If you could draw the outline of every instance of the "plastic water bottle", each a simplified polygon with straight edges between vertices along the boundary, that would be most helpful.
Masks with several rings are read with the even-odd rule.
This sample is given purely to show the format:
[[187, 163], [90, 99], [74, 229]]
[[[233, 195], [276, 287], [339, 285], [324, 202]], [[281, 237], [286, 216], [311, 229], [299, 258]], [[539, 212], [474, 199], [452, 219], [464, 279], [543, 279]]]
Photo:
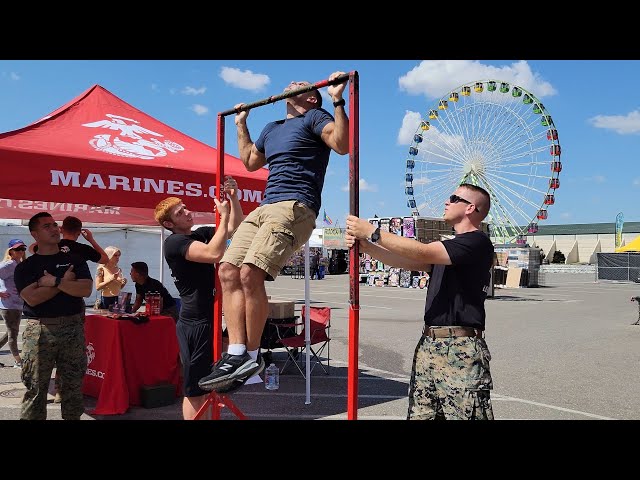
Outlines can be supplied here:
[[279, 389], [279, 370], [277, 366], [272, 362], [265, 370], [265, 388], [268, 390], [275, 390]]

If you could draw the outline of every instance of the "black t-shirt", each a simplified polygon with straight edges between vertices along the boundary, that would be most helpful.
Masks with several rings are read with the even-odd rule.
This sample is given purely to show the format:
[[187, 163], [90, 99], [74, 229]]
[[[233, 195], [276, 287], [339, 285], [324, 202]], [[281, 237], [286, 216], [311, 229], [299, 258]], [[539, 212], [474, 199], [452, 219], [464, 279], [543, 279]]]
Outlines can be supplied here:
[[428, 326], [467, 326], [481, 329], [485, 329], [485, 314], [484, 303], [489, 287], [494, 248], [492, 242], [486, 234], [480, 231], [473, 231], [457, 235], [453, 238], [442, 242], [448, 252], [452, 265], [434, 265], [430, 277], [425, 308], [424, 322]]
[[[101, 257], [101, 254], [91, 246], [72, 240], [62, 238], [58, 244], [61, 252], [74, 254], [80, 256], [83, 260], [98, 263]], [[37, 253], [38, 249], [37, 243], [34, 247], [34, 253]]]
[[156, 292], [161, 294], [163, 301], [163, 308], [167, 308], [171, 307], [175, 305], [175, 300], [171, 296], [164, 285], [158, 280], [147, 276], [145, 283], [141, 285], [137, 283], [135, 285], [137, 295], [141, 295], [143, 298], [143, 300], [146, 293], [150, 293]]
[[213, 315], [214, 283], [214, 265], [189, 261], [185, 257], [189, 245], [196, 240], [207, 244], [213, 237], [215, 231], [214, 227], [200, 227], [188, 235], [174, 233], [165, 239], [165, 257], [181, 299], [180, 320], [193, 322], [204, 320], [212, 321]]
[[[27, 258], [16, 267], [14, 277], [18, 293], [44, 275], [44, 270], [55, 276], [62, 277], [70, 265], [74, 266], [73, 270], [77, 280], [84, 279], [93, 280], [87, 264], [80, 256], [59, 252], [52, 255], [35, 254]], [[85, 305], [83, 297], [75, 297], [61, 291], [50, 299], [34, 307], [30, 306], [25, 302], [23, 312], [26, 318], [44, 318], [73, 315], [84, 311]]]
[[77, 255], [84, 260], [93, 262], [98, 263], [101, 257], [100, 253], [91, 246], [86, 244], [81, 243], [73, 240], [66, 239], [62, 239], [59, 243], [59, 247], [61, 252], [74, 254]]

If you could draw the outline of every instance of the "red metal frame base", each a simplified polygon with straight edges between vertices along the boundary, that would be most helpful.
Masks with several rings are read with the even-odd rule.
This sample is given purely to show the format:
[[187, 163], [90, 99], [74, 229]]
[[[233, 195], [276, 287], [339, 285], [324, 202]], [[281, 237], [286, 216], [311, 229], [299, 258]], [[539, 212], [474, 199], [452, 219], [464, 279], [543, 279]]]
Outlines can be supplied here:
[[215, 392], [211, 392], [208, 396], [206, 401], [196, 414], [193, 420], [199, 420], [206, 412], [210, 407], [212, 410], [211, 420], [219, 420], [220, 416], [220, 408], [226, 407], [235, 414], [238, 419], [243, 420], [247, 420], [247, 418], [231, 399], [229, 396]]

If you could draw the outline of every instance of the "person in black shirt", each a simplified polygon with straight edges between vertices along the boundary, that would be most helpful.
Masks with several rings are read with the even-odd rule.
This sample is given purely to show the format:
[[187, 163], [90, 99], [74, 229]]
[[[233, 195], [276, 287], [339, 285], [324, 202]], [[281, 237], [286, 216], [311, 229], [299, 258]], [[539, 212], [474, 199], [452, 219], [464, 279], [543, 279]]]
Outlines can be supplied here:
[[[96, 263], [107, 263], [108, 257], [104, 250], [95, 240], [92, 233], [89, 229], [83, 227], [80, 219], [73, 216], [67, 216], [63, 221], [61, 228], [62, 239], [59, 244], [61, 251], [65, 252], [65, 249], [68, 248], [68, 253], [80, 255], [86, 261], [90, 261]], [[84, 244], [77, 241], [80, 235], [91, 245]]]
[[[108, 261], [108, 257], [104, 250], [95, 240], [92, 233], [89, 229], [84, 228], [80, 219], [74, 216], [67, 216], [64, 219], [60, 228], [62, 238], [59, 243], [60, 252], [77, 255], [82, 259], [88, 262], [101, 263]], [[56, 368], [55, 383], [55, 394], [54, 403], [61, 403], [61, 398], [58, 371]], [[81, 234], [91, 245], [84, 244], [77, 241]], [[33, 246], [34, 254], [38, 249], [37, 242]], [[83, 310], [83, 318], [86, 311]]]
[[61, 387], [61, 417], [66, 420], [79, 420], [84, 411], [83, 396], [81, 388], [87, 364], [83, 320], [84, 298], [91, 295], [93, 284], [87, 263], [78, 256], [61, 252], [59, 247], [60, 229], [49, 213], [41, 211], [29, 220], [29, 230], [39, 246], [39, 251], [18, 265], [14, 273], [14, 279], [18, 292], [25, 302], [22, 314], [28, 319], [23, 335], [23, 366], [20, 378], [27, 389], [22, 401], [20, 419], [46, 420], [47, 394], [54, 363], [59, 374]]
[[193, 216], [179, 197], [170, 197], [162, 201], [156, 206], [154, 215], [159, 224], [173, 233], [165, 239], [165, 257], [181, 299], [181, 309], [176, 328], [183, 371], [184, 388], [183, 415], [184, 419], [193, 419], [206, 400], [208, 394], [198, 386], [198, 380], [210, 372], [213, 365], [213, 332], [214, 266], [223, 256], [228, 238], [243, 220], [243, 215], [237, 194], [237, 184], [233, 178], [226, 177], [223, 187], [230, 200], [220, 201], [214, 197], [215, 206], [220, 213], [220, 224], [216, 227], [201, 227], [191, 231], [194, 224]]
[[135, 282], [136, 296], [132, 309], [134, 313], [141, 307], [147, 293], [157, 293], [161, 294], [160, 309], [160, 315], [171, 316], [177, 323], [179, 314], [176, 302], [165, 287], [159, 280], [149, 277], [148, 272], [148, 265], [144, 262], [135, 262], [131, 264], [130, 277]]
[[[106, 263], [109, 259], [103, 248], [96, 242], [91, 231], [82, 227], [82, 223], [79, 218], [72, 216], [67, 216], [64, 219], [60, 230], [62, 237], [59, 243], [60, 251], [67, 253], [77, 254], [86, 261], [90, 261], [96, 263]], [[38, 248], [37, 241], [28, 247], [31, 253], [37, 253]], [[84, 244], [77, 241], [81, 234], [91, 245]]]
[[491, 357], [484, 337], [485, 323], [484, 302], [488, 291], [494, 250], [493, 244], [487, 235], [480, 230], [481, 223], [490, 210], [490, 196], [483, 188], [470, 184], [461, 184], [445, 203], [444, 220], [454, 227], [455, 238], [425, 244], [381, 230], [367, 221], [351, 215], [347, 217], [345, 241], [350, 248], [359, 240], [362, 251], [391, 266], [430, 272], [430, 278], [425, 306], [424, 329], [415, 351], [410, 383], [408, 419], [494, 419], [489, 393], [493, 386], [489, 365]]

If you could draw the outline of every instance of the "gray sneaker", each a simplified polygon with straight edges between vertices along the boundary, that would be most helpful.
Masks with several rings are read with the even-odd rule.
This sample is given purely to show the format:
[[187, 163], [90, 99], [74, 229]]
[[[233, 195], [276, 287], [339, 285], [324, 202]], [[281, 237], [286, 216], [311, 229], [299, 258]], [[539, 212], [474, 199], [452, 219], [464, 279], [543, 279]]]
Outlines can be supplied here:
[[255, 362], [247, 352], [242, 355], [230, 355], [225, 352], [219, 361], [215, 363], [211, 373], [199, 380], [198, 385], [202, 390], [209, 391], [218, 391], [218, 387], [225, 389], [230, 386], [229, 381], [234, 380], [244, 383], [247, 379], [255, 374], [259, 374], [264, 368], [264, 361], [260, 355]]

